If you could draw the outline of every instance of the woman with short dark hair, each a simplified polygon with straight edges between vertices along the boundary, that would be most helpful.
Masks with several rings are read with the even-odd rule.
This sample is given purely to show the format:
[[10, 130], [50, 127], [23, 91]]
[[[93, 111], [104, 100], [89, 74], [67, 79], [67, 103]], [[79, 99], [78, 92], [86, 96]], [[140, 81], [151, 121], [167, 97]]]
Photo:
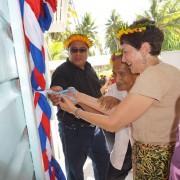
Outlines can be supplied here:
[[168, 179], [170, 164], [176, 140], [176, 136], [178, 127], [178, 116], [180, 109], [179, 105], [177, 102], [180, 95], [180, 71], [176, 68], [160, 61], [159, 56], [164, 37], [163, 33], [156, 25], [156, 23], [147, 19], [143, 19], [135, 22], [130, 26], [124, 29], [121, 29], [117, 35], [120, 44], [120, 48], [123, 52], [122, 61], [128, 65], [132, 73], [136, 73], [140, 74], [137, 78], [132, 88], [122, 102], [110, 111], [104, 110], [99, 105], [96, 99], [79, 92], [76, 92], [75, 96], [78, 103], [82, 103], [101, 111], [109, 116], [100, 115], [87, 112], [81, 109], [77, 109], [70, 100], [63, 96], [62, 97], [64, 101], [59, 103], [60, 106], [67, 111], [80, 117], [109, 131], [114, 132], [127, 125], [132, 124], [132, 135], [134, 139], [133, 152], [133, 165], [134, 179], [139, 180], [148, 180], [146, 179], [161, 180]]

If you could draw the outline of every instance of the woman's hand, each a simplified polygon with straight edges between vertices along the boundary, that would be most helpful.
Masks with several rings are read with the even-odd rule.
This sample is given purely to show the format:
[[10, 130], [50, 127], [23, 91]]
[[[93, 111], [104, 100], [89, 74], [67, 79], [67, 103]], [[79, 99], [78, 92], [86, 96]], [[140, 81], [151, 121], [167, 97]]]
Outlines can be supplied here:
[[[59, 102], [61, 99], [60, 95], [51, 93], [52, 94], [49, 94], [47, 95], [50, 100], [54, 106], [57, 106]], [[63, 88], [59, 86], [54, 86], [49, 89], [55, 92], [57, 92], [63, 90]]]
[[68, 95], [65, 97], [72, 97], [70, 98], [73, 103], [74, 101], [74, 104], [77, 104], [81, 102], [81, 93], [78, 91], [73, 87], [68, 87], [68, 92], [67, 93], [63, 93], [64, 95]]
[[61, 96], [61, 102], [60, 100], [58, 104], [61, 109], [68, 112], [72, 114], [74, 114], [74, 113], [77, 108], [74, 104], [73, 102], [73, 98], [75, 97], [66, 97], [65, 93], [64, 95], [63, 93]]

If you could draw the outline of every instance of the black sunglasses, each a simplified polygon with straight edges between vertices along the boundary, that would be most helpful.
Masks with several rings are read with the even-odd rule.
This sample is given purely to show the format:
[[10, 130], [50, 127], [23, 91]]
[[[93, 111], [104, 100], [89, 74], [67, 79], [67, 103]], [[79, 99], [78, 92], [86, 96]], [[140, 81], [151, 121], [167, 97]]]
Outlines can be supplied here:
[[77, 53], [79, 51], [81, 53], [85, 53], [87, 50], [87, 48], [83, 48], [82, 46], [82, 48], [78, 48], [72, 47], [71, 49], [70, 47], [70, 52], [73, 53]]

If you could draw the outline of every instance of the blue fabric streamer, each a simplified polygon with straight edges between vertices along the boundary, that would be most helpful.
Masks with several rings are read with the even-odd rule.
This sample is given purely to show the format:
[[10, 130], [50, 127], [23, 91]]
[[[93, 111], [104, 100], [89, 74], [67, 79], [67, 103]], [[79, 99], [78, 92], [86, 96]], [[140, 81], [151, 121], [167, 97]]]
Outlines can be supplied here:
[[41, 51], [42, 50], [40, 50], [35, 46], [31, 43], [30, 44], [30, 49], [33, 61], [35, 66], [40, 73], [43, 74], [45, 73], [45, 64], [44, 57]]
[[58, 180], [66, 180], [66, 179], [60, 166], [56, 160], [55, 160], [53, 156], [51, 160], [51, 164], [55, 169], [55, 175]]
[[52, 18], [48, 7], [46, 3], [43, 3], [44, 9], [44, 17], [42, 17], [41, 13], [38, 19], [39, 24], [41, 28], [41, 29], [43, 32], [48, 30], [50, 27], [52, 20]]
[[48, 102], [46, 97], [42, 94], [41, 93], [38, 103], [44, 113], [45, 113], [49, 120], [51, 117], [51, 108]]
[[40, 139], [41, 147], [41, 151], [43, 152], [46, 148], [46, 142], [47, 136], [46, 135], [43, 127], [42, 124], [39, 124], [38, 130]]
[[34, 90], [37, 90], [39, 86], [36, 81], [34, 73], [34, 69], [31, 74], [31, 85]]
[[19, 0], [20, 4], [20, 8], [22, 20], [24, 17], [24, 0]]

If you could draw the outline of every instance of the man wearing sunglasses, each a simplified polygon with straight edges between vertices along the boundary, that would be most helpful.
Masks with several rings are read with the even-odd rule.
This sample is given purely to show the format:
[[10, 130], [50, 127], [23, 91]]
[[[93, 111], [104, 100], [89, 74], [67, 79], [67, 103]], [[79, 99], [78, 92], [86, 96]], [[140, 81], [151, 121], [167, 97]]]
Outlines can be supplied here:
[[[105, 176], [109, 162], [109, 152], [106, 140], [103, 132], [100, 128], [89, 123], [71, 114], [66, 112], [61, 109], [58, 109], [57, 116], [59, 123], [59, 130], [60, 136], [62, 143], [65, 161], [67, 180], [84, 180], [83, 167], [88, 155], [91, 158], [94, 172], [95, 180], [105, 180]], [[68, 50], [68, 56], [67, 61], [58, 67], [54, 72], [52, 76], [51, 89], [55, 91], [58, 91], [62, 89], [66, 89], [71, 86], [75, 88], [79, 91], [87, 94], [96, 98], [98, 98], [101, 96], [100, 89], [100, 85], [99, 80], [95, 71], [92, 67], [87, 61], [89, 49], [92, 45], [91, 41], [87, 36], [80, 34], [73, 34], [65, 41], [65, 45]], [[53, 104], [57, 105], [59, 100], [56, 95], [51, 95], [49, 97]]]

